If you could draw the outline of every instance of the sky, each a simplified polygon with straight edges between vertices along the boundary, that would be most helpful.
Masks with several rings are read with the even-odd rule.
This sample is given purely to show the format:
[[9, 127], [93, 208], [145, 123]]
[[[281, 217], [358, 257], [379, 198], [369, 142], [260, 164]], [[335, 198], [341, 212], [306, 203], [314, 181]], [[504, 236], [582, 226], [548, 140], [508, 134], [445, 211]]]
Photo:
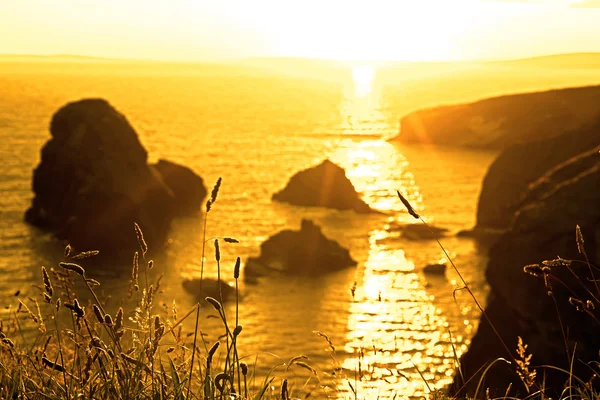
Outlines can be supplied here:
[[0, 0], [0, 54], [63, 54], [121, 58], [179, 61], [202, 61], [256, 57], [301, 57], [346, 60], [439, 60], [508, 59], [550, 54], [600, 51], [600, 0], [278, 0]]

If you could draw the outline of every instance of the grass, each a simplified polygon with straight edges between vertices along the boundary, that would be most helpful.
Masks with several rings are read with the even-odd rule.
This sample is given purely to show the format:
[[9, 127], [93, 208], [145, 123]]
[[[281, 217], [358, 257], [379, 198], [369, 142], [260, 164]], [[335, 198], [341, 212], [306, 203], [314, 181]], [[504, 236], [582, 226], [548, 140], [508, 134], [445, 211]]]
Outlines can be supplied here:
[[[238, 284], [241, 260], [237, 259], [233, 272], [236, 283], [235, 315], [229, 316], [223, 306], [222, 292], [217, 298], [208, 297], [194, 306], [179, 318], [175, 303], [168, 318], [161, 317], [155, 308], [160, 287], [160, 277], [153, 282], [148, 280], [149, 270], [155, 268], [154, 261], [146, 259], [148, 248], [140, 226], [133, 224], [140, 248], [133, 258], [129, 295], [134, 304], [132, 311], [119, 308], [115, 315], [110, 315], [94, 289], [100, 283], [89, 277], [79, 260], [98, 255], [97, 250], [72, 255], [70, 246], [66, 247], [63, 260], [56, 269], [41, 268], [40, 299], [30, 299], [32, 307], [22, 302], [0, 326], [0, 398], [73, 399], [232, 399], [290, 398], [295, 386], [286, 379], [276, 380], [273, 374], [277, 368], [284, 367], [287, 373], [296, 369], [309, 372], [317, 383], [316, 372], [304, 355], [280, 362], [264, 380], [258, 382], [251, 367], [239, 355], [238, 345], [244, 334], [238, 315], [239, 299]], [[223, 335], [215, 343], [206, 343], [200, 334], [199, 319], [207, 307], [217, 312], [223, 327]], [[40, 332], [32, 344], [24, 338], [25, 324], [32, 324]], [[183, 329], [183, 322], [195, 316], [195, 328], [190, 342]], [[220, 183], [219, 179], [206, 206], [207, 216], [217, 199]], [[221, 272], [219, 238], [213, 242], [220, 280]], [[234, 238], [222, 238], [229, 243], [237, 243]], [[64, 319], [71, 321], [67, 328], [62, 323]], [[84, 306], [82, 298], [92, 298]], [[203, 245], [202, 272], [204, 267], [204, 250]]]
[[[223, 306], [222, 292], [217, 298], [208, 297], [180, 316], [175, 303], [168, 317], [162, 317], [155, 311], [156, 297], [160, 293], [161, 278], [149, 283], [148, 270], [155, 268], [154, 261], [146, 259], [148, 249], [141, 229], [135, 224], [134, 228], [140, 248], [133, 258], [129, 296], [134, 305], [130, 311], [120, 308], [113, 316], [106, 312], [105, 305], [94, 290], [99, 283], [90, 277], [78, 261], [98, 254], [94, 250], [73, 255], [70, 245], [65, 250], [64, 259], [55, 270], [42, 267], [38, 299], [30, 299], [30, 306], [23, 302], [10, 313], [10, 320], [0, 323], [0, 398], [5, 399], [239, 399], [289, 399], [303, 397], [365, 398], [358, 385], [363, 376], [362, 370], [369, 367], [359, 363], [352, 377], [345, 379], [347, 390], [326, 387], [306, 356], [301, 355], [276, 363], [264, 378], [258, 380], [253, 371], [252, 362], [240, 355], [239, 344], [247, 333], [239, 319], [239, 299], [238, 284], [241, 260], [237, 259], [233, 271], [235, 282], [235, 314], [230, 316]], [[544, 386], [531, 362], [526, 343], [519, 341], [516, 351], [512, 352], [503, 344], [510, 357], [510, 363], [529, 392], [520, 399], [546, 399]], [[564, 370], [567, 384], [561, 398], [600, 399], [590, 383], [576, 377], [569, 371]], [[218, 341], [207, 343], [201, 335], [200, 316], [208, 308], [217, 312], [224, 332]], [[548, 282], [551, 267], [568, 261], [560, 259], [525, 267], [525, 272], [541, 276]], [[210, 211], [217, 200], [221, 180], [219, 179], [206, 205], [201, 270], [203, 274], [206, 245], [206, 225]], [[591, 300], [571, 299], [573, 306], [595, 318], [592, 309], [600, 294], [590, 292]], [[473, 398], [491, 398], [483, 384], [484, 378], [493, 365], [507, 360], [497, 359], [486, 365]], [[327, 343], [334, 370], [343, 375], [343, 370], [336, 359], [335, 347], [327, 333], [315, 332]], [[485, 319], [485, 312], [445, 249], [437, 241]], [[234, 238], [218, 238], [213, 241], [219, 281], [221, 277], [221, 257], [219, 240], [236, 243]], [[35, 326], [39, 333], [32, 343], [24, 339], [25, 324]], [[583, 245], [583, 237], [578, 227], [576, 240], [592, 274], [597, 268], [588, 262]], [[426, 225], [407, 200], [398, 192], [399, 197], [411, 215]], [[183, 322], [193, 318], [194, 332], [183, 332]], [[443, 392], [430, 389], [430, 398], [449, 399]], [[421, 375], [426, 387], [435, 386]], [[509, 388], [503, 398], [512, 399]], [[91, 298], [84, 306], [82, 298]], [[290, 370], [297, 379], [289, 379]], [[455, 351], [455, 363], [459, 362]]]

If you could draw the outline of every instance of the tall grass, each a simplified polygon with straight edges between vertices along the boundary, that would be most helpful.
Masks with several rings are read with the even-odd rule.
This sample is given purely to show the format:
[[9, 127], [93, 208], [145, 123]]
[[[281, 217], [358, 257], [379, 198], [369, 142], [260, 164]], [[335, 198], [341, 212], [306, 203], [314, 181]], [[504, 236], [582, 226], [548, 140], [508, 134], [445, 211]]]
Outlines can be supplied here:
[[[0, 399], [30, 398], [35, 399], [236, 399], [290, 398], [295, 387], [286, 380], [275, 382], [274, 370], [283, 365], [288, 370], [297, 367], [317, 373], [301, 356], [275, 366], [263, 381], [257, 384], [253, 372], [240, 355], [239, 344], [245, 335], [239, 320], [239, 293], [238, 284], [241, 260], [237, 259], [231, 272], [236, 282], [235, 316], [227, 316], [221, 292], [218, 299], [210, 297], [198, 303], [179, 318], [175, 302], [169, 317], [161, 317], [155, 308], [161, 285], [161, 276], [151, 283], [147, 272], [155, 267], [154, 262], [146, 259], [148, 248], [141, 228], [134, 223], [134, 231], [138, 239], [139, 251], [134, 254], [128, 296], [134, 303], [132, 310], [119, 308], [115, 315], [110, 315], [95, 289], [100, 283], [91, 277], [78, 260], [98, 255], [97, 250], [72, 255], [71, 247], [67, 246], [58, 268], [41, 268], [39, 298], [30, 299], [31, 307], [21, 301], [17, 309], [11, 310], [9, 321], [0, 322]], [[225, 333], [218, 341], [207, 344], [199, 336], [200, 314], [206, 306], [218, 312]], [[216, 201], [221, 179], [219, 179], [207, 203], [204, 225], [204, 244], [209, 211]], [[183, 322], [195, 315], [195, 321], [192, 342], [185, 340], [190, 335], [183, 332]], [[35, 326], [39, 333], [33, 341], [25, 340], [25, 324]], [[214, 240], [219, 281], [222, 277], [219, 240]], [[223, 238], [230, 243], [237, 243], [234, 238]], [[82, 298], [92, 298], [84, 305]], [[69, 322], [67, 326], [62, 323], [66, 318]], [[204, 253], [201, 274], [204, 268]], [[279, 391], [273, 389], [277, 383]]]
[[[322, 391], [318, 371], [310, 365], [306, 356], [299, 355], [288, 360], [281, 360], [258, 382], [239, 346], [245, 335], [252, 334], [244, 329], [239, 317], [239, 285], [241, 259], [237, 258], [231, 272], [235, 282], [235, 314], [230, 316], [224, 305], [222, 292], [217, 298], [207, 297], [180, 316], [174, 302], [169, 317], [162, 316], [154, 309], [161, 286], [161, 276], [151, 282], [148, 272], [155, 267], [153, 260], [147, 260], [148, 250], [142, 230], [136, 223], [133, 227], [140, 247], [133, 257], [129, 296], [134, 303], [132, 309], [119, 308], [114, 315], [107, 313], [105, 300], [96, 293], [97, 283], [78, 262], [83, 259], [97, 255], [97, 250], [73, 254], [70, 246], [66, 247], [63, 261], [55, 268], [41, 268], [39, 296], [10, 310], [10, 319], [0, 323], [0, 398], [5, 399], [214, 399], [297, 399], [301, 387], [313, 387], [304, 396], [364, 399], [358, 384], [363, 377], [360, 360], [353, 377], [344, 380], [349, 390]], [[544, 384], [531, 362], [526, 343], [520, 340], [515, 352], [504, 345], [512, 365], [530, 392], [523, 399], [546, 399]], [[562, 370], [568, 378], [562, 398], [600, 399], [590, 382], [577, 378], [570, 371]], [[206, 343], [200, 334], [200, 314], [207, 308], [216, 312], [222, 324], [223, 334], [218, 341]], [[570, 266], [571, 261], [558, 259], [525, 268], [525, 272], [537, 274], [547, 282], [553, 266]], [[203, 232], [201, 283], [203, 278], [207, 225], [210, 211], [216, 202], [221, 182], [219, 178], [206, 205]], [[591, 300], [571, 299], [573, 306], [595, 318], [594, 310], [600, 294], [589, 291]], [[294, 382], [275, 373], [283, 368], [284, 373], [296, 368], [309, 372], [309, 379], [297, 388]], [[491, 398], [483, 380], [498, 359], [485, 366], [475, 392], [475, 398]], [[438, 239], [438, 243], [485, 319], [485, 312], [457, 267]], [[327, 342], [335, 372], [345, 373], [337, 360], [335, 346], [326, 333], [314, 332]], [[222, 278], [220, 238], [213, 240], [218, 279]], [[585, 252], [582, 233], [577, 228], [577, 243], [592, 274], [597, 268], [590, 263]], [[25, 324], [36, 327], [39, 333], [33, 341], [25, 340]], [[398, 196], [411, 215], [427, 224], [398, 191]], [[184, 333], [184, 321], [194, 318], [194, 331]], [[430, 390], [430, 398], [446, 399], [444, 392]], [[502, 398], [512, 399], [509, 387]], [[221, 238], [225, 242], [236, 243], [234, 238]], [[351, 289], [352, 295], [356, 289], [356, 283]], [[83, 298], [92, 298], [84, 304]]]

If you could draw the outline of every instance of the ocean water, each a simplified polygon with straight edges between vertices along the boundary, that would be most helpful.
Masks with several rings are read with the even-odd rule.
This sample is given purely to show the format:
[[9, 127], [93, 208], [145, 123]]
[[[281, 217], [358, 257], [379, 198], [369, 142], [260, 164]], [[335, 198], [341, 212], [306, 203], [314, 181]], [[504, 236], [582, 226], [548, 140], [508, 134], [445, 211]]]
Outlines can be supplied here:
[[[276, 366], [276, 376], [288, 376], [296, 392], [324, 391], [334, 398], [350, 397], [350, 383], [365, 398], [421, 397], [430, 388], [441, 388], [451, 381], [456, 356], [465, 351], [477, 327], [479, 312], [465, 291], [452, 270], [443, 277], [428, 277], [421, 271], [426, 264], [443, 260], [443, 253], [434, 240], [414, 241], [401, 238], [393, 226], [414, 223], [396, 197], [396, 189], [402, 190], [428, 222], [451, 232], [441, 240], [483, 304], [487, 290], [484, 276], [485, 254], [472, 240], [453, 236], [459, 230], [473, 227], [480, 184], [496, 153], [422, 145], [404, 145], [386, 140], [398, 133], [398, 119], [409, 110], [447, 102], [466, 101], [502, 92], [564, 85], [593, 78], [552, 73], [524, 87], [525, 79], [493, 82], [475, 73], [470, 85], [453, 71], [445, 78], [415, 74], [388, 82], [379, 76], [390, 76], [390, 71], [340, 69], [326, 78], [291, 75], [257, 68], [86, 63], [0, 63], [0, 258], [0, 317], [7, 322], [20, 300], [39, 297], [40, 266], [56, 266], [65, 245], [50, 235], [24, 223], [23, 215], [31, 200], [31, 175], [40, 158], [40, 149], [49, 137], [48, 126], [52, 114], [67, 102], [87, 97], [105, 97], [132, 122], [153, 162], [162, 157], [189, 166], [201, 175], [209, 187], [221, 176], [224, 181], [207, 223], [207, 238], [234, 236], [240, 244], [222, 244], [222, 274], [231, 283], [234, 258], [256, 256], [263, 240], [283, 229], [298, 228], [302, 218], [311, 218], [322, 227], [325, 234], [349, 248], [358, 266], [323, 277], [265, 278], [255, 283], [241, 282], [240, 322], [243, 326], [240, 354], [260, 378]], [[341, 165], [365, 200], [384, 214], [367, 216], [333, 210], [296, 207], [271, 201], [271, 195], [284, 186], [293, 173], [320, 162], [326, 157]], [[156, 312], [167, 313], [175, 299], [181, 316], [197, 301], [181, 289], [183, 279], [200, 275], [204, 214], [177, 219], [172, 226], [168, 248], [156, 257], [156, 274], [164, 274]], [[126, 302], [128, 281], [114, 272], [128, 277], [129, 265], [106, 266], [89, 273], [102, 282], [101, 293], [112, 298], [108, 306], [110, 313]], [[306, 355], [320, 377], [306, 382], [307, 372], [301, 369], [284, 372], [283, 362], [297, 355]], [[206, 306], [201, 316], [201, 330], [210, 344], [224, 332]], [[207, 244], [206, 275], [217, 277], [211, 241]], [[335, 354], [315, 330], [327, 334], [336, 348]], [[192, 329], [192, 321], [185, 323], [187, 333]], [[225, 310], [235, 312], [230, 303]]]

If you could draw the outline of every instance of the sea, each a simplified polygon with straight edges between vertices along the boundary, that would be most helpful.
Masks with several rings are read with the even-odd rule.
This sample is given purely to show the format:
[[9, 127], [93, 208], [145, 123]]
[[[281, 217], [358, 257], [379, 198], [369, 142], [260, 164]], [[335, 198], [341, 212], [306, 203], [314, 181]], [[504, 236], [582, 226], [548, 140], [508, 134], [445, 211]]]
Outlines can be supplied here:
[[[32, 201], [32, 172], [40, 160], [40, 150], [49, 137], [49, 122], [54, 112], [70, 101], [95, 97], [105, 98], [133, 124], [153, 163], [162, 157], [186, 165], [201, 175], [210, 190], [219, 177], [223, 178], [218, 198], [207, 218], [203, 212], [174, 220], [166, 249], [155, 253], [155, 275], [164, 275], [154, 309], [169, 319], [174, 303], [181, 317], [199, 301], [181, 288], [184, 279], [199, 277], [205, 244], [204, 275], [217, 277], [213, 238], [234, 237], [239, 244], [221, 243], [221, 277], [233, 284], [233, 266], [238, 255], [244, 261], [259, 254], [261, 243], [283, 229], [298, 229], [303, 218], [314, 220], [327, 236], [349, 249], [358, 266], [322, 276], [266, 277], [252, 283], [240, 279], [239, 323], [244, 327], [239, 339], [240, 355], [250, 366], [256, 386], [267, 376], [275, 377], [269, 390], [277, 391], [283, 376], [289, 379], [292, 390], [300, 396], [340, 398], [420, 398], [451, 383], [457, 359], [468, 348], [481, 314], [451, 267], [444, 276], [431, 276], [422, 271], [430, 263], [447, 263], [444, 252], [434, 239], [411, 240], [402, 236], [398, 228], [416, 222], [403, 207], [395, 192], [400, 189], [429, 224], [449, 230], [439, 239], [483, 306], [488, 290], [485, 279], [486, 251], [472, 239], [455, 236], [458, 231], [474, 226], [478, 198], [485, 172], [499, 151], [437, 146], [433, 143], [407, 144], [392, 139], [399, 133], [399, 119], [410, 111], [445, 104], [463, 103], [500, 94], [597, 83], [597, 71], [472, 64], [413, 64], [300, 62], [296, 60], [191, 64], [92, 60], [0, 59], [0, 318], [7, 327], [21, 300], [35, 310], [32, 300], [40, 299], [41, 266], [56, 269], [66, 243], [24, 221], [24, 213]], [[381, 214], [361, 215], [348, 211], [293, 206], [272, 201], [271, 195], [285, 186], [292, 175], [327, 158], [343, 167], [362, 198]], [[131, 301], [127, 296], [131, 265], [103, 265], [87, 272], [102, 284], [98, 289], [110, 312]], [[224, 333], [222, 325], [208, 304], [202, 303], [199, 327], [208, 347]], [[302, 354], [317, 373], [289, 364], [291, 359]], [[24, 341], [37, 330], [23, 321]], [[184, 322], [184, 332], [193, 332], [193, 316]], [[235, 304], [226, 303], [226, 313], [235, 314]], [[163, 349], [171, 345], [166, 337]]]

